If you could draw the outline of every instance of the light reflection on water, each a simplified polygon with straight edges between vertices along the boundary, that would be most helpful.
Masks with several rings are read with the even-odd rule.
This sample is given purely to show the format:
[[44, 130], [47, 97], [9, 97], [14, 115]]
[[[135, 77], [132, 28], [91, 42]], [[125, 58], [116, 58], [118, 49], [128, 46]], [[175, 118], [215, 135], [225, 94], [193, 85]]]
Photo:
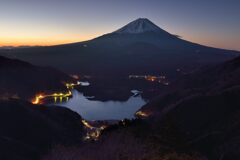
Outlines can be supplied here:
[[83, 94], [78, 92], [77, 90], [72, 90], [73, 95], [74, 96], [67, 101], [63, 101], [62, 103], [56, 103], [55, 105], [63, 106], [68, 108], [80, 114], [84, 119], [91, 120], [120, 120], [126, 118], [132, 118], [134, 117], [134, 113], [139, 109], [146, 103], [141, 97], [141, 96], [134, 97], [130, 97], [127, 101], [123, 102], [115, 101], [109, 101], [105, 102], [97, 101], [90, 100], [83, 96]]

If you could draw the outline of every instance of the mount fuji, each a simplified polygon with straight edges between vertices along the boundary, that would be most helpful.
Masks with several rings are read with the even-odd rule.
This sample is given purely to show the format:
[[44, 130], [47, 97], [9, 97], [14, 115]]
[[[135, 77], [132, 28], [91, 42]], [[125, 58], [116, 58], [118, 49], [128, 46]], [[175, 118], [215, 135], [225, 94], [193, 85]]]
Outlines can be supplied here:
[[69, 44], [45, 47], [39, 47], [25, 48], [6, 50], [1, 50], [0, 54], [6, 56], [20, 59], [39, 65], [53, 66], [69, 73], [75, 73], [91, 75], [114, 75], [143, 74], [175, 73], [177, 68], [183, 69], [184, 68], [190, 71], [204, 65], [218, 63], [230, 59], [240, 54], [236, 51], [214, 48], [205, 46], [184, 40], [162, 29], [146, 18], [140, 18], [115, 31], [101, 36], [91, 40], [82, 42]]
[[131, 22], [125, 26], [114, 32], [112, 33], [131, 33], [135, 34], [139, 33], [150, 32], [150, 31], [155, 32], [166, 32], [160, 28], [156, 25], [147, 19], [145, 18], [140, 18], [136, 20], [132, 22]]

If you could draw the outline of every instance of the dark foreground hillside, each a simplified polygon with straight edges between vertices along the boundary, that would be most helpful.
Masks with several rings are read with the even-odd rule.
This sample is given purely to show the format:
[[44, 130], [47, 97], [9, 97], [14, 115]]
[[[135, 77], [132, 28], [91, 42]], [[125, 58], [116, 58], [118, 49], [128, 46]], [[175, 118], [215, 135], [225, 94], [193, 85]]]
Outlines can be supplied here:
[[160, 96], [142, 108], [142, 112], [149, 116], [143, 120], [137, 119], [132, 121], [126, 120], [105, 130], [101, 138], [98, 142], [86, 144], [81, 147], [75, 147], [71, 148], [65, 147], [60, 147], [56, 148], [43, 159], [49, 160], [61, 160], [65, 159], [88, 160], [103, 160], [114, 159], [119, 160], [123, 159], [136, 160], [208, 160], [233, 160], [240, 159], [240, 80], [240, 58], [238, 58], [217, 66], [203, 69], [186, 77], [175, 84], [175, 89], [173, 88], [168, 94]]
[[0, 127], [1, 125], [0, 134], [0, 160], [32, 160], [39, 159], [43, 154], [47, 153], [50, 148], [57, 144], [66, 145], [77, 144], [81, 143], [82, 137], [84, 133], [83, 130], [83, 126], [81, 122], [81, 116], [74, 112], [68, 109], [60, 107], [50, 107], [33, 105], [26, 102], [21, 101], [17, 100], [11, 100], [7, 101], [0, 101]]

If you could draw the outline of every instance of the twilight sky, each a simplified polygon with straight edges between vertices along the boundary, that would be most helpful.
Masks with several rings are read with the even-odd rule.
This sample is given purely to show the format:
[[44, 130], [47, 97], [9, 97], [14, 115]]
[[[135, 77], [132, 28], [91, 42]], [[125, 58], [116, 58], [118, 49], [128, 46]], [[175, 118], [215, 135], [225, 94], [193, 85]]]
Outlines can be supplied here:
[[149, 19], [163, 29], [173, 34], [177, 34], [187, 40], [211, 46], [230, 49], [240, 50], [240, 0], [0, 0], [0, 46], [13, 45], [47, 45], [60, 44], [87, 40], [106, 33], [111, 32], [121, 27], [131, 21], [141, 17]]

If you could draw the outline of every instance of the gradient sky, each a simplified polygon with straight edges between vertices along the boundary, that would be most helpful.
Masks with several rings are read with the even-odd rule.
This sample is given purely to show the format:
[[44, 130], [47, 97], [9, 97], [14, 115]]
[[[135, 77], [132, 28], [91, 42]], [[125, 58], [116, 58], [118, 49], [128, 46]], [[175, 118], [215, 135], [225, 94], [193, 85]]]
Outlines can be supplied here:
[[163, 29], [173, 34], [181, 35], [184, 39], [211, 46], [230, 49], [240, 50], [240, 0], [0, 0], [0, 46], [13, 45], [49, 45], [76, 42], [90, 39], [105, 33], [111, 32], [121, 27], [131, 21], [141, 17], [149, 19]]

